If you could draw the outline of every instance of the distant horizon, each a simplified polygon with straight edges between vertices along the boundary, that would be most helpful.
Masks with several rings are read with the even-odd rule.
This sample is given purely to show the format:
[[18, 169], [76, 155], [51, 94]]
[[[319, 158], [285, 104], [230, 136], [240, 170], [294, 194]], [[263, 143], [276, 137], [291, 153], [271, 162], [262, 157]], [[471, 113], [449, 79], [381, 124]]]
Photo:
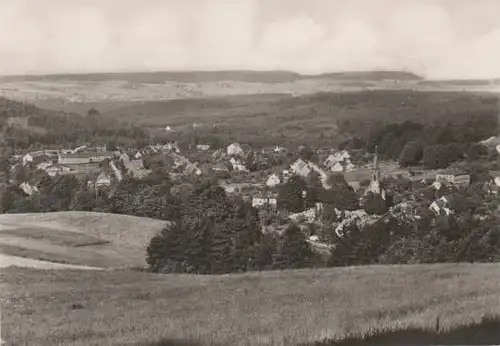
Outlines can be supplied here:
[[213, 73], [258, 73], [267, 74], [278, 73], [294, 75], [301, 78], [324, 76], [339, 74], [388, 73], [398, 73], [412, 75], [424, 81], [474, 81], [499, 80], [500, 76], [489, 78], [429, 78], [424, 75], [408, 70], [375, 69], [367, 70], [337, 70], [320, 73], [302, 73], [293, 70], [267, 69], [204, 69], [182, 70], [143, 70], [125, 69], [123, 70], [100, 70], [80, 72], [76, 71], [66, 71], [60, 72], [42, 73], [8, 74], [0, 74], [0, 78], [31, 77], [81, 76], [90, 75], [108, 75], [131, 74], [154, 74], [158, 73], [187, 74], [204, 73], [208, 74]]

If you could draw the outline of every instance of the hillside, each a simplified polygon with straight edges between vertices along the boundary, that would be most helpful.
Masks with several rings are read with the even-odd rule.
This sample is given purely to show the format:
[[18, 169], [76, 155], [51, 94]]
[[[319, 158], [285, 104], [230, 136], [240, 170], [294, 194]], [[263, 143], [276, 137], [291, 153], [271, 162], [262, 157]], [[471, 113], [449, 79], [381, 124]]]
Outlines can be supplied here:
[[[15, 340], [19, 344], [55, 345], [128, 344], [157, 340], [161, 338], [201, 340], [201, 344], [236, 345], [293, 345], [298, 342], [319, 341], [325, 338], [341, 338], [384, 330], [402, 330], [413, 327], [433, 329], [438, 315], [443, 330], [478, 322], [484, 314], [497, 314], [500, 285], [500, 273], [496, 264], [440, 264], [435, 265], [350, 267], [334, 269], [269, 272], [219, 276], [158, 275], [120, 270], [114, 271], [49, 271], [13, 268], [3, 270], [0, 275], [3, 302], [2, 331], [7, 342]], [[72, 304], [81, 304], [82, 309], [72, 310]]]
[[[126, 120], [159, 129], [169, 126], [180, 131], [196, 122], [206, 126], [196, 131], [208, 137], [213, 136], [212, 125], [216, 123], [221, 124], [217, 136], [226, 142], [237, 141], [249, 142], [253, 145], [277, 145], [296, 146], [305, 143], [315, 146], [334, 146], [346, 139], [346, 126], [361, 135], [366, 132], [375, 124], [380, 125], [390, 122], [414, 121], [427, 124], [454, 122], [460, 123], [468, 119], [487, 116], [496, 118], [498, 113], [498, 98], [494, 95], [481, 95], [470, 93], [446, 92], [439, 93], [402, 90], [379, 90], [373, 91], [342, 93], [320, 93], [309, 95], [294, 96], [273, 94], [191, 99], [181, 99], [166, 101], [121, 103], [118, 108], [106, 110], [105, 116], [115, 119]], [[173, 133], [170, 137], [177, 139]]]
[[[162, 229], [166, 223], [159, 220], [122, 215], [87, 212], [53, 212], [55, 213], [25, 214], [6, 214], [0, 215], [0, 254], [4, 255], [3, 261], [10, 260], [5, 264], [10, 264], [15, 259], [6, 257], [6, 255], [22, 257], [31, 260], [97, 267], [145, 266], [145, 249], [150, 239]], [[30, 266], [31, 261], [19, 260], [19, 265]]]
[[66, 80], [87, 81], [110, 81], [115, 80], [126, 81], [132, 83], [144, 83], [153, 84], [162, 83], [166, 81], [174, 81], [188, 83], [223, 81], [234, 81], [254, 83], [279, 83], [290, 82], [303, 79], [327, 78], [349, 80], [349, 79], [364, 80], [382, 80], [386, 79], [403, 80], [421, 80], [422, 78], [412, 73], [399, 71], [362, 71], [318, 74], [316, 75], [304, 75], [290, 71], [266, 71], [235, 70], [231, 71], [168, 71], [101, 73], [75, 74], [24, 75], [0, 76], [0, 82], [39, 81], [61, 81]]
[[[143, 101], [119, 101], [113, 100], [65, 104], [56, 100], [42, 100], [34, 103], [54, 110], [40, 109], [28, 103], [9, 101], [3, 102], [15, 106], [21, 116], [29, 117], [29, 132], [48, 131], [46, 137], [31, 136], [30, 141], [51, 144], [55, 139], [62, 138], [68, 142], [77, 139], [81, 142], [92, 141], [97, 133], [104, 140], [114, 137], [129, 141], [132, 130], [121, 127], [127, 122], [150, 132], [163, 132], [164, 126], [173, 126], [175, 130], [190, 129], [193, 123], [202, 123], [205, 127], [197, 130], [204, 136], [213, 136], [212, 124], [223, 125], [216, 134], [223, 143], [236, 140], [261, 145], [299, 145], [307, 141], [312, 145], [326, 145], [333, 146], [345, 140], [346, 130], [341, 127], [348, 122], [351, 129], [369, 129], [371, 125], [410, 120], [430, 124], [434, 123], [461, 122], [470, 118], [489, 116], [497, 117], [499, 106], [497, 94], [457, 92], [431, 92], [404, 90], [375, 90], [368, 91], [318, 93], [294, 96], [276, 93], [189, 98]], [[91, 107], [101, 112], [102, 117], [89, 122], [85, 115]], [[23, 147], [24, 143], [17, 143], [26, 137], [21, 133], [12, 137], [16, 147]], [[0, 112], [11, 107], [0, 102]], [[78, 114], [61, 113], [58, 108]], [[173, 140], [180, 140], [173, 135]]]

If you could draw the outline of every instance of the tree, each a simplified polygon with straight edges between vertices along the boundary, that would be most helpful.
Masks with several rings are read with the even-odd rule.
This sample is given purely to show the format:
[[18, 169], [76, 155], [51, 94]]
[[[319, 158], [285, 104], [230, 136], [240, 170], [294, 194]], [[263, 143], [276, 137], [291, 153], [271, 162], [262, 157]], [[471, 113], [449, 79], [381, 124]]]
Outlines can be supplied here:
[[282, 241], [279, 253], [280, 257], [280, 268], [303, 268], [308, 266], [311, 262], [313, 258], [313, 253], [309, 245], [306, 240], [306, 238], [298, 225], [292, 224], [285, 231]]
[[9, 165], [11, 149], [7, 145], [5, 137], [5, 129], [2, 129], [0, 133], [0, 208], [3, 213], [8, 207], [11, 201], [11, 195], [9, 189]]
[[85, 180], [79, 187], [73, 198], [71, 202], [70, 210], [85, 211], [91, 211], [95, 208], [97, 199], [96, 191], [92, 191], [87, 184]]
[[423, 150], [423, 162], [425, 167], [431, 169], [440, 169], [445, 168], [453, 161], [455, 154], [450, 154], [447, 146], [439, 144], [428, 146]]
[[403, 167], [419, 164], [417, 163], [422, 159], [423, 155], [423, 144], [419, 141], [409, 141], [404, 147], [399, 157], [399, 164]]
[[304, 197], [302, 196], [302, 192], [307, 190], [307, 186], [305, 181], [301, 177], [297, 176], [292, 176], [288, 181], [279, 188], [278, 197], [278, 206], [291, 212], [299, 212], [303, 210], [305, 205]]
[[299, 148], [299, 152], [300, 156], [303, 160], [308, 161], [312, 160], [315, 154], [313, 150], [307, 145], [304, 145]]
[[307, 178], [307, 184], [306, 205], [309, 207], [313, 207], [320, 199], [320, 197], [324, 190], [320, 175], [316, 171], [312, 171]]
[[328, 182], [331, 188], [327, 190], [323, 190], [319, 198], [322, 203], [332, 205], [340, 210], [354, 210], [359, 209], [359, 203], [358, 198], [356, 194], [353, 190], [347, 183], [344, 178], [343, 174], [334, 174], [329, 177]]
[[379, 195], [374, 194], [370, 192], [368, 192], [368, 193], [365, 197], [363, 203], [363, 207], [365, 211], [369, 214], [373, 214], [380, 215], [384, 214], [388, 211], [388, 207], [386, 201]]
[[183, 224], [173, 224], [172, 226], [163, 228], [160, 233], [152, 238], [147, 248], [147, 256], [146, 261], [153, 272], [175, 272], [173, 273], [187, 272], [189, 267], [186, 256], [187, 241], [188, 233]]
[[488, 155], [488, 150], [486, 146], [480, 144], [474, 143], [473, 144], [469, 146], [467, 150], [466, 155], [468, 161], [472, 161], [487, 157]]

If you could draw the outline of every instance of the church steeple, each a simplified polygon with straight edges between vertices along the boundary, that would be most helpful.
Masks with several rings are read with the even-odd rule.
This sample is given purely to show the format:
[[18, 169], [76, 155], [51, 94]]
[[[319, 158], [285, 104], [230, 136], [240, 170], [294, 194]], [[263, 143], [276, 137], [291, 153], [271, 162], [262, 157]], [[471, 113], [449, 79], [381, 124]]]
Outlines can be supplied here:
[[378, 146], [379, 145], [375, 146], [375, 153], [373, 165], [373, 179], [372, 177], [373, 182], [380, 183], [380, 170], [379, 163], [378, 150]]
[[376, 145], [375, 149], [375, 153], [373, 163], [372, 173], [372, 177], [369, 190], [367, 191], [370, 191], [374, 194], [382, 196], [385, 200], [385, 198], [382, 187], [381, 186], [381, 173], [379, 165], [378, 148]]

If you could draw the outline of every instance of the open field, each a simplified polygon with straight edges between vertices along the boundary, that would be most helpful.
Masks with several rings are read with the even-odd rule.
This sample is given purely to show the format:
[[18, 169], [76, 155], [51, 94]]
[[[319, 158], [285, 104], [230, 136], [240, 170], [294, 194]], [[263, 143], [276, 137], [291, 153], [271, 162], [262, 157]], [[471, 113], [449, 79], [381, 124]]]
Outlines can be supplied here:
[[0, 216], [0, 254], [21, 257], [33, 260], [104, 268], [128, 266], [145, 266], [145, 250], [150, 238], [163, 228], [166, 222], [145, 218], [141, 218], [123, 215], [83, 212], [58, 212], [39, 214], [5, 214]]
[[[269, 272], [219, 276], [159, 275], [123, 270], [101, 271], [49, 271], [21, 268], [6, 268], [1, 273], [3, 333], [7, 342], [15, 340], [17, 345], [88, 345], [95, 344], [120, 345], [159, 340], [163, 338], [201, 340], [202, 344], [241, 345], [292, 345], [298, 342], [308, 342], [330, 338], [340, 338], [386, 330], [396, 330], [418, 327], [433, 329], [439, 314], [442, 330], [478, 322], [485, 315], [499, 314], [500, 301], [500, 272], [497, 264], [440, 264], [434, 265], [350, 267], [333, 269]], [[72, 304], [81, 304], [83, 309], [73, 310]]]
[[109, 110], [115, 103], [130, 102], [162, 101], [174, 99], [206, 98], [243, 95], [260, 95], [269, 94], [292, 95], [308, 95], [317, 93], [340, 92], [353, 92], [367, 90], [397, 90], [444, 91], [500, 92], [500, 80], [462, 80], [440, 81], [425, 80], [413, 74], [395, 71], [377, 71], [334, 73], [318, 75], [303, 75], [286, 71], [235, 71], [195, 72], [104, 73], [100, 74], [30, 76], [0, 76], [0, 95], [11, 99], [28, 101], [42, 108], [69, 111], [82, 111], [87, 104], [95, 103], [103, 111]]

